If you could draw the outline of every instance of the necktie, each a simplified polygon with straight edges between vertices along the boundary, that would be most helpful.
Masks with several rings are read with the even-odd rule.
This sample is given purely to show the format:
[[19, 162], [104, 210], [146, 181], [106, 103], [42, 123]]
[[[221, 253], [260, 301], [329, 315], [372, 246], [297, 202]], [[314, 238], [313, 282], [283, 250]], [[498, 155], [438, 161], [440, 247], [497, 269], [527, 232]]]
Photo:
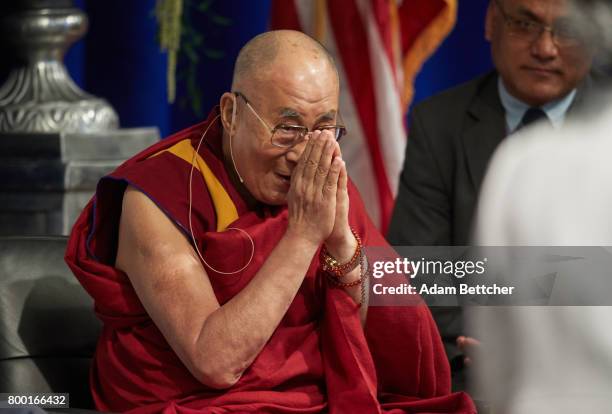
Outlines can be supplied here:
[[550, 120], [545, 112], [540, 108], [534, 107], [530, 107], [525, 113], [522, 118], [518, 129], [521, 129], [523, 127], [528, 126], [538, 121], [546, 120], [549, 126], [552, 126]]

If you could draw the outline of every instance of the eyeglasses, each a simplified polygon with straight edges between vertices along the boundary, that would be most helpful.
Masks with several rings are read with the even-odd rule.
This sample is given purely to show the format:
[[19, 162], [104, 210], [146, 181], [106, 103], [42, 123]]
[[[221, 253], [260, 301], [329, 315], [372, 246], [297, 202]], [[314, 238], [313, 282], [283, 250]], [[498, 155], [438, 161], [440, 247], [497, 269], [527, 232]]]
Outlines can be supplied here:
[[509, 15], [503, 8], [500, 0], [496, 0], [495, 2], [504, 19], [508, 30], [508, 34], [514, 37], [519, 38], [527, 42], [531, 43], [537, 40], [546, 31], [550, 32], [552, 40], [557, 46], [562, 48], [567, 47], [575, 47], [583, 43], [583, 37], [577, 26], [566, 21], [556, 23], [552, 26], [546, 25], [535, 21], [516, 18]]
[[[298, 125], [279, 124], [272, 128], [267, 123], [255, 110], [251, 105], [248, 99], [240, 92], [237, 91], [233, 93], [238, 97], [241, 97], [245, 102], [247, 106], [272, 135], [271, 136], [271, 141], [272, 145], [283, 148], [290, 148], [300, 143], [310, 131], [307, 127]], [[323, 125], [312, 130], [322, 131], [327, 130], [331, 132], [337, 142], [346, 134], [346, 127], [342, 125]]]

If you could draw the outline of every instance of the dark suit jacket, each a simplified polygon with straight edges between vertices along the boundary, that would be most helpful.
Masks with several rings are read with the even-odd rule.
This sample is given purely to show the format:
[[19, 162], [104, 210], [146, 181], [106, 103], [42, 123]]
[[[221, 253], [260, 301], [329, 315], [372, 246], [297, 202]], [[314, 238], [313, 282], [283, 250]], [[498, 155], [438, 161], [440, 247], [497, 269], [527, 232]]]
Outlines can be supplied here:
[[[388, 233], [388, 241], [394, 245], [469, 245], [472, 223], [478, 195], [489, 162], [495, 150], [506, 134], [505, 114], [498, 93], [496, 72], [492, 72], [427, 99], [414, 108], [409, 126], [409, 135], [404, 164], [400, 178], [398, 194]], [[583, 97], [592, 84], [589, 77], [579, 89], [569, 112], [582, 105]]]
[[[398, 194], [388, 234], [388, 241], [395, 246], [432, 245], [446, 246], [455, 245], [468, 245], [479, 191], [489, 162], [496, 148], [506, 135], [505, 113], [499, 97], [496, 72], [492, 72], [434, 96], [417, 105], [412, 112], [405, 160], [400, 179]], [[456, 337], [464, 332], [458, 308], [431, 308], [437, 322], [451, 360], [460, 354], [454, 343]], [[579, 88], [568, 115], [578, 112], [584, 96], [591, 87], [591, 81], [589, 77]]]

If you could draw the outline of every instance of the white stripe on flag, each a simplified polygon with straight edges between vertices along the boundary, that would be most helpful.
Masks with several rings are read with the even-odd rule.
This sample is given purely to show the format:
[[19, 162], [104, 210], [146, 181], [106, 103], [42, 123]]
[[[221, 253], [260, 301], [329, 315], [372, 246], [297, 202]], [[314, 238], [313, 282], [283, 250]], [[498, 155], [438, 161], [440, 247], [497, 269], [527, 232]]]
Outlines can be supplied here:
[[378, 144], [381, 150], [384, 165], [391, 192], [395, 198], [397, 190], [399, 175], [402, 167], [405, 150], [406, 136], [403, 119], [403, 111], [398, 83], [394, 80], [390, 57], [386, 55], [376, 20], [370, 8], [370, 0], [358, 0], [359, 10], [367, 28], [369, 53], [371, 57], [371, 62], [376, 100], [378, 127]]

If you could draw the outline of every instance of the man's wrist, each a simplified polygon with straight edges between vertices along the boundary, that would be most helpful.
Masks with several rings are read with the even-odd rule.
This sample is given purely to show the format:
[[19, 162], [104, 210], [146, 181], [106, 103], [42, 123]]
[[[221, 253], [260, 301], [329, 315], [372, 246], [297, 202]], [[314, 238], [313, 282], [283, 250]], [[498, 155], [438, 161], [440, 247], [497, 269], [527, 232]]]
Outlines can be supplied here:
[[312, 251], [314, 255], [314, 252], [320, 247], [320, 243], [314, 240], [312, 240], [305, 235], [299, 232], [292, 231], [291, 229], [287, 229], [285, 233], [284, 238], [290, 245], [299, 250], [306, 252]]
[[348, 227], [341, 237], [333, 240], [328, 239], [325, 243], [325, 246], [330, 255], [338, 262], [342, 264], [351, 260], [358, 246], [357, 240], [349, 228]]

